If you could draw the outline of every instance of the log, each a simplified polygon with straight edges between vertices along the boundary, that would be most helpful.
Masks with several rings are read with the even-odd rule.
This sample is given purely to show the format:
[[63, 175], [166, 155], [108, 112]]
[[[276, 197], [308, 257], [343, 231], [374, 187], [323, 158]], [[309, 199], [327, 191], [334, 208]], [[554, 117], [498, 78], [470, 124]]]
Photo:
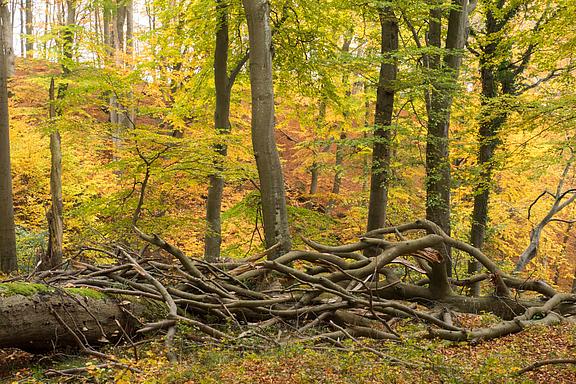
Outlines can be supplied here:
[[118, 325], [119, 323], [127, 334], [133, 334], [137, 327], [137, 321], [122, 308], [124, 307], [132, 313], [142, 314], [141, 305], [126, 301], [122, 302], [90, 289], [55, 289], [40, 284], [18, 283], [0, 284], [0, 343], [0, 347], [13, 347], [32, 352], [41, 352], [65, 346], [78, 346], [78, 342], [72, 331], [89, 347], [116, 340], [124, 333]]

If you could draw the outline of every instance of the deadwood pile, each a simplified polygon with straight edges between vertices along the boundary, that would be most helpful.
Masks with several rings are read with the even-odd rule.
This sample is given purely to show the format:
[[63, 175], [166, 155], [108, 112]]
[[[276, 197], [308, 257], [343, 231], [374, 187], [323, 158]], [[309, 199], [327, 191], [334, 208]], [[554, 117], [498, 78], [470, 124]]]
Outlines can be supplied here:
[[[164, 332], [170, 358], [174, 358], [173, 341], [179, 323], [196, 330], [195, 341], [240, 343], [250, 337], [257, 337], [268, 343], [279, 345], [301, 341], [328, 343], [340, 346], [345, 338], [357, 341], [361, 338], [402, 340], [405, 335], [395, 326], [403, 319], [425, 324], [427, 328], [409, 327], [402, 329], [421, 329], [417, 336], [440, 338], [455, 341], [485, 340], [521, 331], [526, 327], [539, 324], [549, 325], [571, 320], [571, 315], [575, 312], [576, 295], [560, 293], [544, 282], [511, 276], [502, 272], [492, 260], [476, 248], [448, 236], [434, 223], [423, 221], [377, 230], [366, 234], [355, 243], [339, 246], [327, 246], [303, 239], [312, 250], [294, 250], [273, 260], [267, 258], [273, 248], [247, 259], [216, 263], [209, 263], [186, 256], [182, 251], [157, 236], [135, 230], [148, 247], [157, 247], [165, 254], [162, 258], [144, 257], [148, 252], [136, 252], [123, 245], [114, 245], [107, 248], [85, 248], [102, 252], [118, 260], [117, 265], [96, 266], [75, 261], [65, 270], [41, 272], [26, 279], [55, 287], [90, 287], [116, 299], [122, 316], [129, 317], [138, 333]], [[105, 314], [105, 319], [99, 321], [100, 310], [89, 311], [93, 303], [84, 302], [85, 314], [72, 323], [51, 306], [47, 306], [48, 315], [68, 338], [78, 343], [111, 338], [110, 332], [127, 338], [130, 330], [116, 317]], [[429, 282], [434, 264], [442, 264], [442, 246], [470, 255], [481, 263], [486, 272], [465, 279], [449, 278], [450, 289], [437, 292]], [[465, 329], [456, 320], [456, 313], [478, 313], [491, 311], [502, 320], [486, 328]], [[124, 304], [132, 297], [163, 304], [163, 317], [146, 322], [137, 310], [129, 311]], [[466, 287], [478, 281], [491, 285], [488, 296], [466, 297]], [[94, 334], [90, 340], [84, 335], [89, 327]]]

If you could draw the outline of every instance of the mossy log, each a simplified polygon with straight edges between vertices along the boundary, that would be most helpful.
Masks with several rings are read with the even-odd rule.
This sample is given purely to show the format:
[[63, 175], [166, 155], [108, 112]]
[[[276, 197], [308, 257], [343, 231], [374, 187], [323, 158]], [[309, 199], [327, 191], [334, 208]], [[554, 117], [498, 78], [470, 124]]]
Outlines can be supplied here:
[[79, 346], [78, 339], [86, 346], [94, 346], [112, 341], [125, 334], [133, 334], [138, 324], [133, 315], [142, 313], [141, 305], [131, 301], [121, 301], [88, 288], [74, 288], [58, 289], [44, 285], [18, 282], [0, 284], [0, 347], [13, 347], [32, 352], [44, 351], [66, 346]]

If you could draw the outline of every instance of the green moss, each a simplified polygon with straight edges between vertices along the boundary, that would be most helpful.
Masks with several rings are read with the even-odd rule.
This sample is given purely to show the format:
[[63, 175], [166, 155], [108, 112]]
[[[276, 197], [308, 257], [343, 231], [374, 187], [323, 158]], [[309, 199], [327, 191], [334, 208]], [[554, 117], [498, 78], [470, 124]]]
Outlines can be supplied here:
[[25, 296], [29, 296], [40, 293], [49, 293], [54, 291], [54, 289], [46, 285], [33, 283], [21, 282], [11, 282], [9, 283], [4, 283], [0, 284], [0, 295], [4, 296], [21, 295]]
[[[12, 282], [8, 283], [4, 283], [0, 284], [0, 295], [5, 297], [15, 295], [31, 296], [35, 294], [50, 293], [55, 292], [55, 289], [49, 286], [35, 283], [19, 282]], [[106, 295], [90, 288], [65, 288], [64, 290], [69, 293], [91, 298], [96, 299], [102, 299], [106, 298]]]
[[69, 293], [73, 294], [94, 299], [97, 299], [101, 300], [106, 298], [107, 296], [105, 294], [93, 289], [87, 288], [65, 288], [64, 290]]

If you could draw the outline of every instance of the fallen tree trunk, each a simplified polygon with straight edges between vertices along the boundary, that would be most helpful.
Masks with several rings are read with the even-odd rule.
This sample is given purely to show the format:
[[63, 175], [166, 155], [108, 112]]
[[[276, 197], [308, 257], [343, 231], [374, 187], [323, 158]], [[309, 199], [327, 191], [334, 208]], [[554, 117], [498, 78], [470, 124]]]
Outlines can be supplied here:
[[7, 284], [0, 284], [0, 293], [5, 297], [0, 297], [0, 347], [14, 347], [33, 352], [45, 351], [65, 346], [77, 346], [78, 337], [88, 347], [110, 342], [125, 334], [133, 334], [138, 325], [135, 319], [129, 313], [138, 314], [142, 312], [140, 306], [128, 301], [123, 302], [89, 289], [55, 289], [37, 284], [18, 283], [20, 294], [4, 289]]

